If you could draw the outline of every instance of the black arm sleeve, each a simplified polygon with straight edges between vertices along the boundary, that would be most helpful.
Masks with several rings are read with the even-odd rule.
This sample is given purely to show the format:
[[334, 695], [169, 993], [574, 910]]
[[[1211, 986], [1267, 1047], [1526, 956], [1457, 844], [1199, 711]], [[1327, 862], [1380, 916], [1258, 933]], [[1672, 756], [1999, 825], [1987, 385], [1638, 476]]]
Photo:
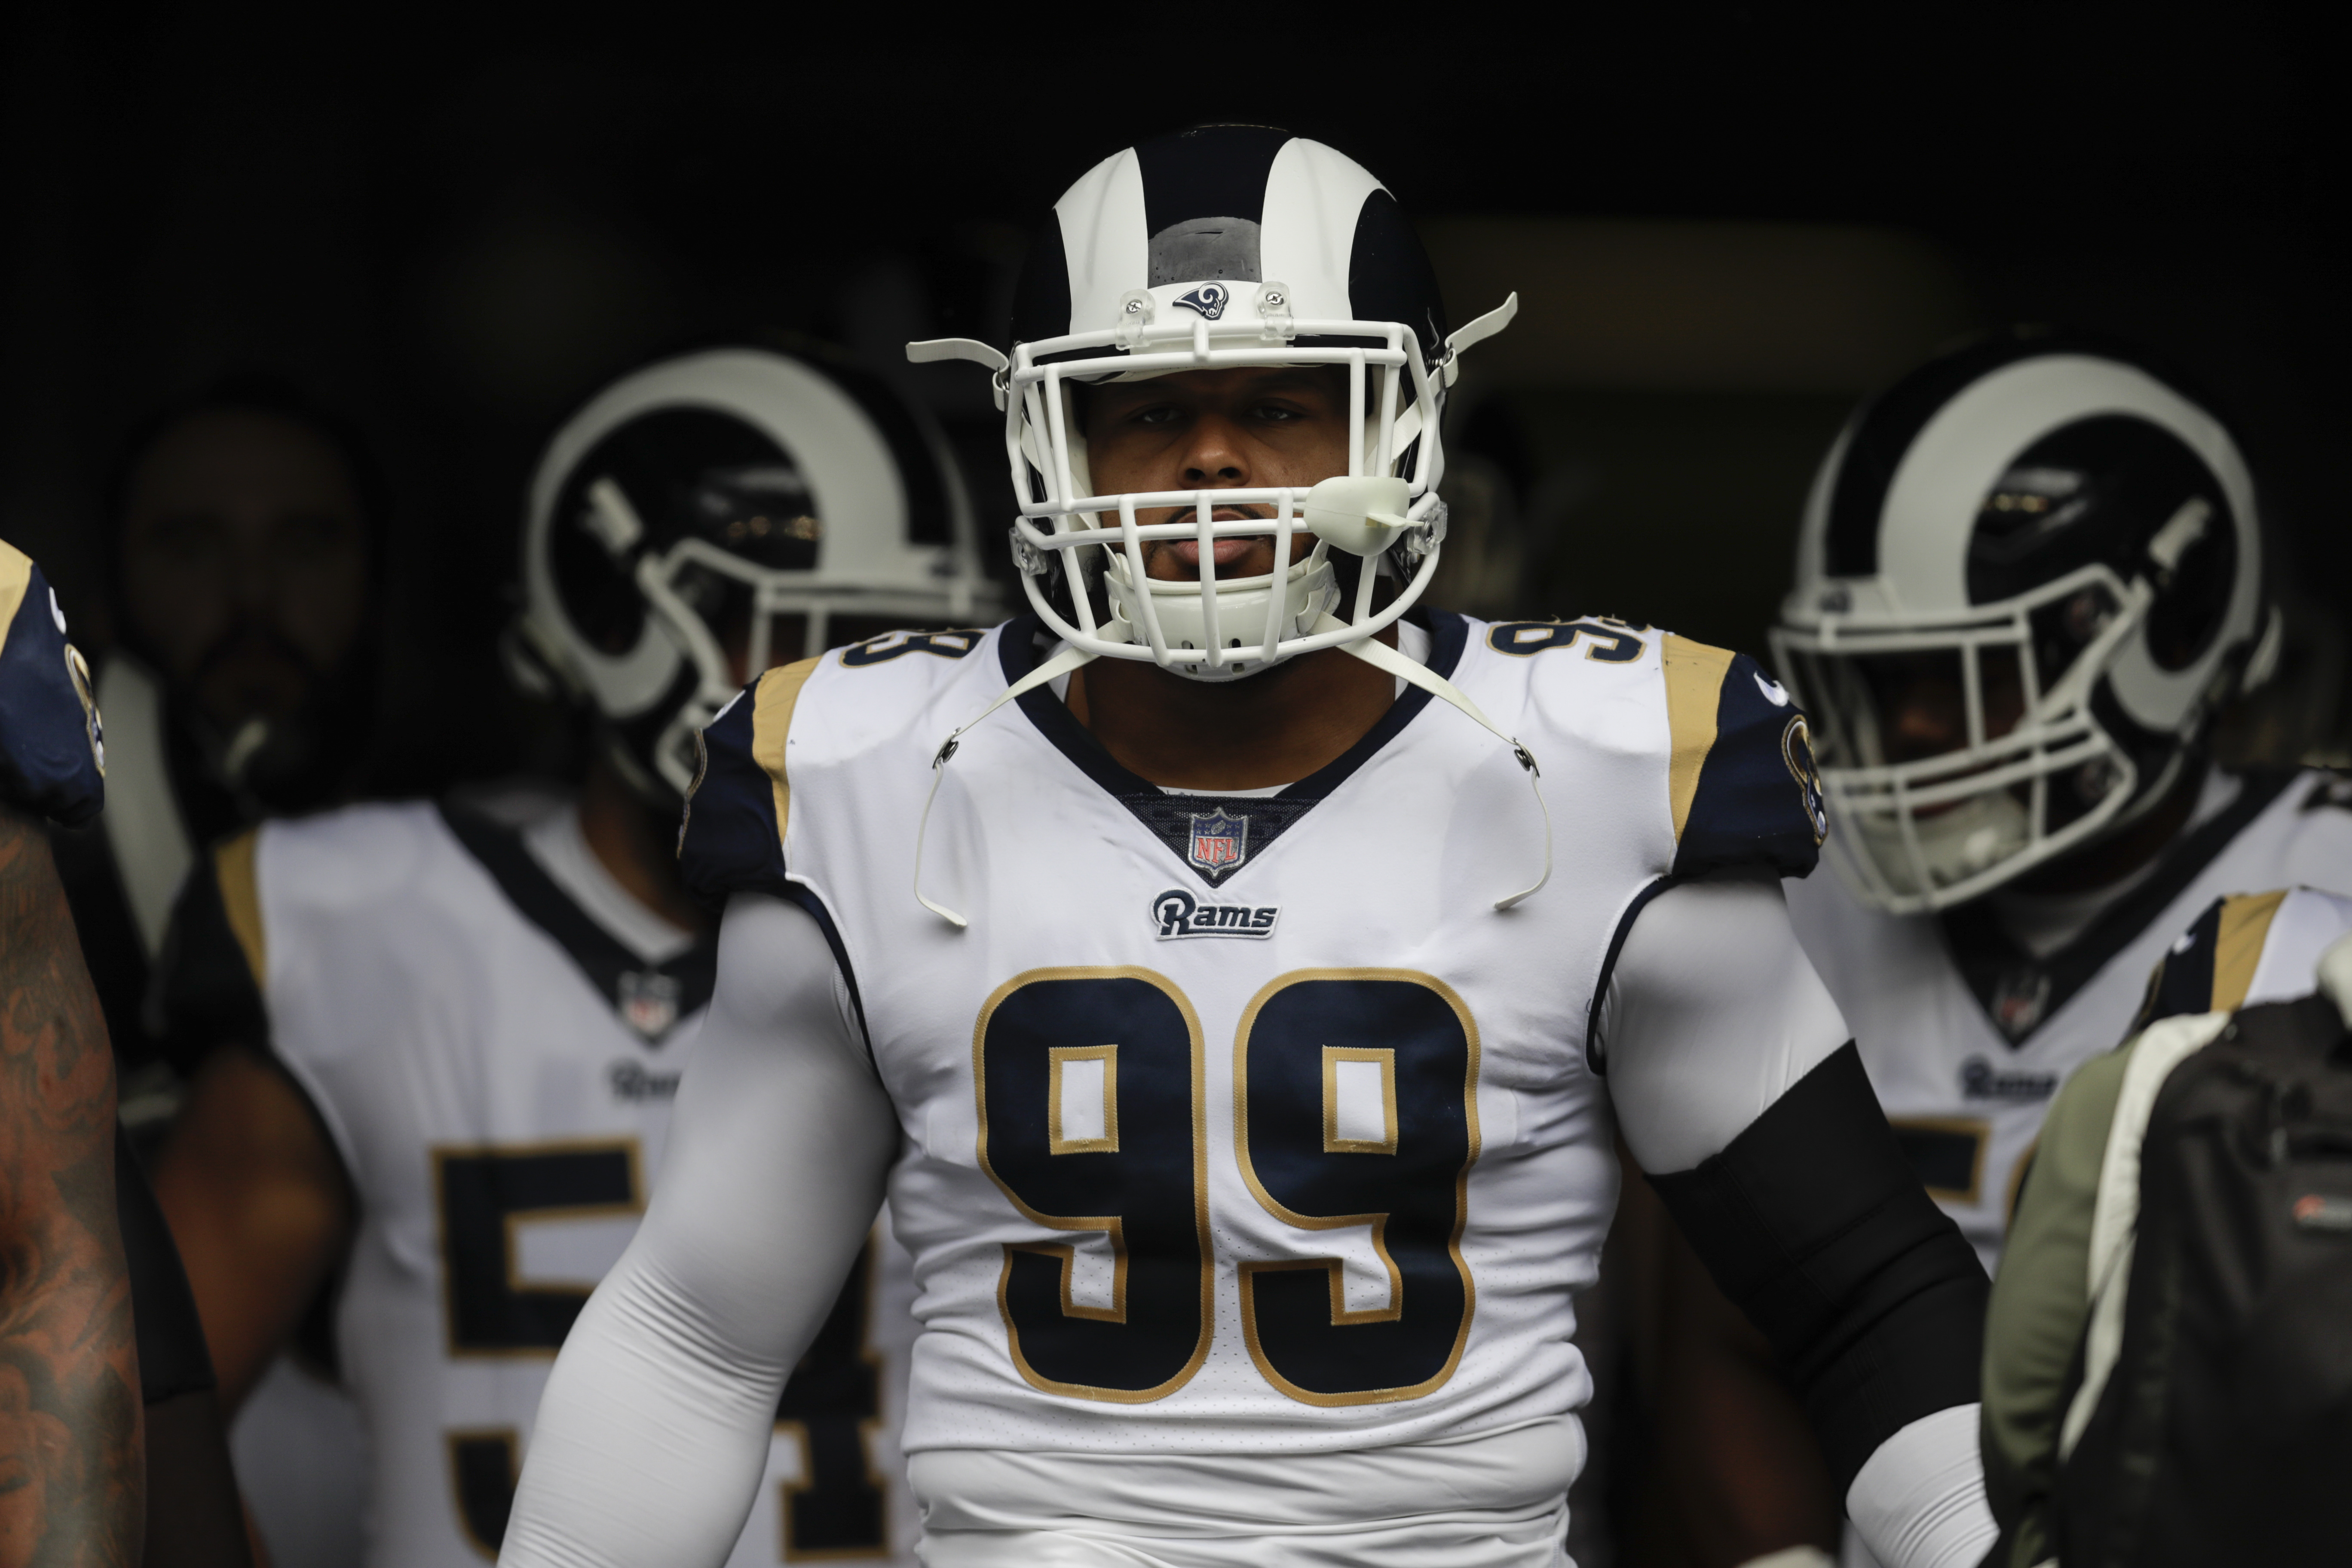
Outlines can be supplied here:
[[1989, 1283], [1972, 1248], [1927, 1195], [1899, 1150], [1851, 1042], [1798, 1081], [1722, 1151], [1694, 1169], [1649, 1179], [1725, 1293], [1769, 1339], [1806, 1406], [1842, 1496], [1879, 1445], [1914, 1420], [1979, 1398], [1979, 1361]]
[[164, 1219], [126, 1138], [118, 1127], [115, 1139], [115, 1167], [118, 1215], [131, 1292], [143, 1403], [151, 1405], [191, 1392], [210, 1392], [215, 1388], [215, 1374], [190, 1286]]
[[267, 1007], [253, 964], [231, 927], [215, 855], [200, 854], [178, 893], [147, 1002], [151, 1024], [162, 1042], [163, 1055], [183, 1077], [192, 1079], [208, 1056], [225, 1045], [239, 1045], [268, 1054], [271, 1038]]

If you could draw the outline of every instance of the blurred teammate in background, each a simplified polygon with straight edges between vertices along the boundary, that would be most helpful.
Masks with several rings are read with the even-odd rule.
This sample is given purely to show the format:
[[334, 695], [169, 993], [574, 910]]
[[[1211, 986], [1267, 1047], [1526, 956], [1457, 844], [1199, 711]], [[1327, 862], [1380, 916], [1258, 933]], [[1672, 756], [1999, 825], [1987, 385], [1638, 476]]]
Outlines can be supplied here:
[[[2075, 1068], [2124, 1038], [2164, 952], [2217, 897], [2300, 882], [2352, 892], [2352, 800], [2338, 779], [2315, 772], [2230, 773], [2212, 763], [2207, 744], [2216, 712], [2270, 675], [2280, 631], [2266, 599], [2257, 488], [2232, 435], [2212, 413], [2129, 350], [2063, 333], [2019, 330], [1990, 336], [1928, 364], [1862, 407], [1828, 455], [1806, 509], [1792, 588], [1773, 640], [1783, 677], [1811, 713], [1833, 828], [1824, 853], [1841, 875], [1788, 885], [1798, 934], [1853, 1028], [1874, 1085], [1921, 1180], [1993, 1268], [2052, 1097]], [[1702, 1433], [1700, 1469], [1799, 1479], [1796, 1423], [1737, 1321], [1720, 1307], [1681, 1313], [1686, 1341], [1668, 1352], [1719, 1360], [1726, 1381], [1744, 1378], [1755, 1401], [1748, 1427], [1670, 1408], [1660, 1418]]]
[[[182, 1079], [160, 1056], [146, 1005], [173, 900], [189, 869], [209, 845], [272, 814], [312, 811], [344, 796], [362, 766], [374, 720], [382, 557], [387, 523], [385, 490], [368, 451], [352, 427], [285, 383], [250, 376], [225, 381], [153, 416], [129, 441], [107, 498], [106, 548], [113, 643], [97, 668], [97, 699], [109, 716], [109, 809], [95, 826], [57, 837], [58, 861], [123, 1075], [123, 1121], [136, 1142], [150, 1152], [179, 1102]], [[356, 1416], [337, 1385], [323, 1290], [295, 1348], [272, 1368], [234, 1431], [248, 1500], [278, 1568], [349, 1568], [357, 1557], [356, 1513], [362, 1462]]]
[[159, 1568], [243, 1568], [247, 1546], [205, 1347], [176, 1256], [114, 1117], [114, 1075], [102, 1016], [80, 956], [41, 819], [69, 828], [88, 822], [104, 805], [104, 741], [80, 657], [64, 639], [65, 621], [41, 573], [25, 555], [0, 542], [0, 1249], [8, 1262], [0, 1271], [0, 1564], [150, 1563]]
[[[213, 1049], [158, 1166], [158, 1190], [184, 1248], [228, 1397], [242, 1398], [326, 1277], [343, 1272], [334, 1328], [371, 1454], [365, 1560], [378, 1568], [456, 1568], [498, 1552], [547, 1368], [591, 1289], [627, 1241], [659, 1171], [671, 1100], [713, 987], [713, 921], [679, 884], [675, 857], [681, 797], [697, 774], [697, 733], [749, 675], [894, 626], [964, 625], [995, 607], [975, 567], [969, 506], [940, 437], [877, 380], [815, 356], [730, 348], [661, 362], [609, 386], [554, 437], [529, 494], [522, 564], [527, 608], [507, 645], [513, 673], [531, 690], [576, 702], [593, 721], [594, 745], [575, 798], [517, 821], [429, 804], [358, 806], [247, 832], [202, 861], [179, 908], [160, 993], [174, 1037]], [[912, 1289], [896, 1247], [876, 1240], [775, 1412], [768, 1487], [733, 1559], [742, 1566], [849, 1556], [909, 1563], [916, 1527], [896, 1448]]]

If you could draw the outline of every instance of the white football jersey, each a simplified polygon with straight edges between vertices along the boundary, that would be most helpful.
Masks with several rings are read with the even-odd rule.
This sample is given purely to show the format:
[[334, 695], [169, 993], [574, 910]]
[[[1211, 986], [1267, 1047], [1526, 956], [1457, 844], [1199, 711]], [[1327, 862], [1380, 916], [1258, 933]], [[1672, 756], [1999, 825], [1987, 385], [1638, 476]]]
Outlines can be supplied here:
[[1865, 908], [1832, 876], [1788, 885], [1790, 909], [1801, 939], [1851, 1026], [1881, 1100], [1930, 1192], [1960, 1226], [1990, 1272], [2051, 1097], [2078, 1065], [2119, 1045], [2135, 1026], [2158, 962], [2217, 899], [2301, 883], [2352, 893], [2352, 797], [2335, 775], [2308, 773], [2212, 776], [2191, 826], [2149, 876], [2064, 946], [2038, 960], [2008, 940], [1984, 900], [1938, 916], [1894, 917]]
[[[659, 1164], [672, 1098], [711, 988], [713, 947], [667, 928], [606, 879], [601, 897], [578, 897], [595, 868], [569, 810], [523, 833], [452, 808], [369, 805], [265, 826], [222, 847], [214, 859], [221, 914], [263, 993], [269, 1047], [317, 1110], [358, 1193], [359, 1225], [335, 1313], [341, 1372], [362, 1410], [373, 1468], [365, 1538], [374, 1568], [457, 1568], [495, 1560], [543, 1384], [570, 1324], [634, 1232]], [[849, 1557], [912, 1564], [917, 1525], [896, 1440], [912, 1331], [908, 1266], [893, 1245], [870, 1247], [781, 1402], [767, 1479], [730, 1563], [735, 1568]]]
[[[1427, 661], [1535, 754], [1553, 832], [1549, 884], [1510, 910], [1495, 905], [1537, 879], [1546, 825], [1514, 753], [1452, 708], [1412, 689], [1345, 756], [1272, 795], [1171, 795], [1123, 769], [1045, 688], [963, 735], [925, 813], [938, 750], [1045, 653], [1031, 618], [985, 632], [897, 635], [767, 674], [711, 724], [682, 845], [690, 886], [793, 898], [824, 925], [859, 1005], [866, 1044], [907, 1136], [889, 1196], [920, 1292], [907, 1448], [1148, 1454], [1327, 1452], [1432, 1442], [1568, 1416], [1590, 1390], [1571, 1334], [1573, 1293], [1593, 1281], [1618, 1184], [1607, 1095], [1586, 1047], [1596, 991], [1633, 911], [1671, 878], [1732, 865], [1801, 873], [1820, 843], [1819, 797], [1801, 716], [1748, 659], [1618, 621], [1488, 625], [1429, 611]], [[969, 919], [961, 930], [917, 900], [922, 892]]]

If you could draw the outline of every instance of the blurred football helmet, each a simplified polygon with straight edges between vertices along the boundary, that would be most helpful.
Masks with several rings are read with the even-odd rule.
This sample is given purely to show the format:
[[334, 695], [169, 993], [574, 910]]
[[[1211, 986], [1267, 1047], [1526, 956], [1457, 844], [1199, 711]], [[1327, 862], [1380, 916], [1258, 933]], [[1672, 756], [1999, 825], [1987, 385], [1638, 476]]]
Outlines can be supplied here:
[[[966, 339], [908, 345], [910, 359], [971, 358], [993, 368], [1019, 516], [1013, 526], [1013, 553], [1032, 605], [1057, 635], [1093, 656], [1151, 660], [1196, 679], [1235, 679], [1297, 654], [1370, 637], [1416, 601], [1434, 571], [1444, 531], [1439, 420], [1459, 351], [1507, 325], [1517, 298], [1448, 338], [1435, 278], [1393, 197], [1370, 173], [1329, 147], [1270, 128], [1229, 125], [1195, 128], [1144, 142], [1103, 161], [1066, 193], [1041, 230], [1016, 291], [1011, 358]], [[1314, 486], [1096, 494], [1075, 387], [1208, 369], [1304, 365], [1347, 369], [1351, 437], [1347, 471]], [[1316, 541], [1304, 557], [1263, 577], [1217, 579], [1211, 539], [1271, 535], [1280, 563], [1302, 531]], [[1201, 541], [1199, 580], [1170, 582], [1146, 576], [1143, 545], [1160, 538]], [[1139, 526], [1138, 510], [1190, 507], [1192, 517]], [[1263, 506], [1271, 516], [1213, 521], [1217, 506]], [[1399, 592], [1375, 611], [1372, 584], [1379, 574], [1399, 577]], [[1323, 624], [1352, 595], [1345, 624]]]
[[1832, 811], [1831, 861], [1863, 900], [1897, 914], [1939, 910], [1969, 900], [2137, 820], [2179, 780], [2217, 704], [2268, 675], [2280, 640], [2275, 615], [2264, 625], [2255, 488], [2234, 440], [2215, 416], [2125, 351], [2066, 335], [2013, 330], [1934, 361], [1863, 406], [1834, 444], [1816, 479], [1802, 521], [1795, 581], [1772, 638], [1783, 677], [1815, 719], [1819, 768]]
[[600, 716], [609, 753], [642, 795], [667, 807], [692, 784], [696, 734], [751, 677], [772, 666], [898, 628], [965, 626], [999, 619], [999, 594], [978, 570], [971, 508], [950, 452], [927, 417], [876, 378], [831, 361], [749, 348], [726, 348], [664, 361], [627, 375], [597, 395], [556, 433], [530, 489], [521, 555], [526, 605], [507, 642], [509, 668], [527, 690], [572, 698]]

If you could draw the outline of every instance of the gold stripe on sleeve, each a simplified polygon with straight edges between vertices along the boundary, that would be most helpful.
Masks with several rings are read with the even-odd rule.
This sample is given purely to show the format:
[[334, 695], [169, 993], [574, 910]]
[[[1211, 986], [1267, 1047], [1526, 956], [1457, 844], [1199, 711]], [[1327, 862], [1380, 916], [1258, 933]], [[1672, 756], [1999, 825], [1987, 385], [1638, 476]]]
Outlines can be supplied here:
[[4, 646], [30, 583], [33, 566], [31, 559], [4, 541], [0, 541], [0, 647]]
[[2272, 921], [2287, 894], [2284, 889], [2257, 895], [2237, 895], [2225, 900], [2218, 921], [2212, 972], [2211, 1011], [2232, 1011], [2242, 1005], [2256, 972]]
[[1672, 749], [1669, 776], [1669, 793], [1675, 838], [1679, 844], [1695, 798], [1701, 772], [1717, 737], [1717, 718], [1724, 678], [1735, 654], [1669, 634], [1663, 640], [1663, 665]]
[[786, 769], [786, 742], [793, 713], [803, 687], [821, 661], [811, 658], [763, 673], [754, 693], [752, 757], [772, 781], [774, 808], [781, 844], [788, 821], [790, 793]]
[[257, 989], [267, 996], [267, 940], [258, 895], [256, 859], [259, 828], [250, 829], [221, 844], [215, 851], [215, 873], [227, 922], [247, 961]]

